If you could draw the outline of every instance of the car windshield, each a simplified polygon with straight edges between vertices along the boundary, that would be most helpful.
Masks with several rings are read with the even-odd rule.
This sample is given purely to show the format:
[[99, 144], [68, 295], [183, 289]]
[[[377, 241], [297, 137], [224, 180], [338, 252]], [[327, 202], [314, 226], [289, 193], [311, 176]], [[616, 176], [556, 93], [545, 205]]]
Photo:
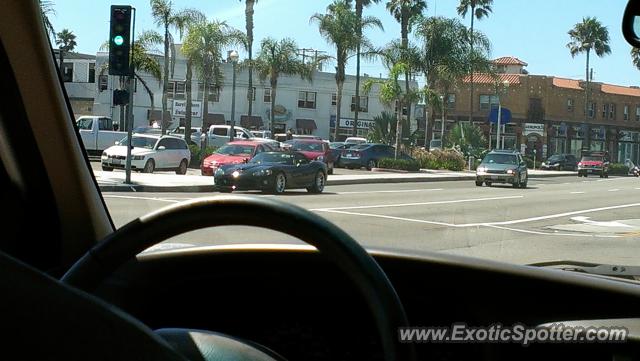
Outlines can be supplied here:
[[[633, 201], [640, 187], [624, 161], [640, 164], [640, 52], [624, 40], [620, 26], [626, 1], [413, 0], [352, 1], [336, 0], [270, 0], [248, 1], [154, 0], [114, 1], [42, 0], [43, 13], [51, 24], [51, 65], [56, 63], [78, 133], [115, 228], [174, 202], [221, 195], [214, 181], [220, 163], [242, 172], [251, 168], [286, 168], [284, 196], [266, 195], [276, 174], [258, 171], [265, 179], [245, 173], [248, 187], [227, 190], [248, 197], [269, 197], [304, 208], [342, 228], [364, 247], [413, 252], [438, 252], [522, 264], [559, 259], [640, 266], [640, 205]], [[207, 229], [166, 241], [188, 247], [243, 243], [296, 243], [300, 241], [280, 234], [267, 236], [261, 230], [243, 227], [231, 230]], [[124, 146], [130, 121], [135, 148], [153, 149], [158, 136], [170, 133], [187, 140], [188, 148], [167, 141], [164, 151], [135, 151], [128, 184], [126, 162], [103, 152], [119, 140]], [[133, 73], [113, 68], [125, 64], [130, 37], [111, 37], [111, 7], [129, 3], [135, 10], [135, 26], [127, 25], [134, 34]], [[229, 162], [204, 162], [211, 154], [238, 155]], [[425, 3], [403, 19], [400, 4]], [[355, 5], [368, 24], [360, 33]], [[606, 166], [578, 165], [578, 161], [608, 161]], [[403, 43], [416, 55], [403, 57]], [[312, 191], [318, 183], [324, 186], [322, 194]], [[327, 177], [313, 185], [317, 172]], [[362, 40], [358, 66], [357, 41]], [[232, 141], [229, 136], [232, 124], [236, 133]]]
[[291, 145], [291, 149], [294, 150], [302, 151], [319, 152], [323, 152], [323, 145], [322, 143], [310, 142], [297, 142], [293, 141], [295, 142], [286, 142], [286, 143]]
[[515, 155], [509, 154], [488, 154], [484, 159], [482, 163], [487, 164], [504, 164], [513, 165], [517, 164], [517, 158]]
[[[137, 136], [133, 135], [132, 138], [132, 146], [135, 148], [142, 148], [153, 149], [158, 139], [149, 137]], [[128, 137], [124, 137], [119, 141], [119, 145], [124, 146], [126, 146], [128, 141]]]
[[268, 152], [264, 153], [261, 153], [257, 155], [252, 159], [248, 162], [255, 164], [270, 163], [274, 163], [290, 165], [293, 164], [293, 160], [294, 158], [292, 154], [277, 152]]
[[254, 152], [255, 146], [251, 145], [231, 144], [227, 144], [216, 151], [216, 153], [226, 155], [235, 155], [240, 156], [244, 155], [249, 156]]

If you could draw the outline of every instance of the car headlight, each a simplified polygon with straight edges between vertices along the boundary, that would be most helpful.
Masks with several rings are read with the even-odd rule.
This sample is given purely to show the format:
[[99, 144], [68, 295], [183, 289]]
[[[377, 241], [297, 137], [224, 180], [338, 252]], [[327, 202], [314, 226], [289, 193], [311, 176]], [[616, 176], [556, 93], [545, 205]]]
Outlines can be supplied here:
[[102, 156], [102, 158], [108, 158], [108, 155], [106, 151], [103, 151]]
[[136, 155], [131, 158], [134, 160], [144, 160], [145, 156], [143, 155]]
[[319, 161], [324, 161], [324, 157], [325, 156], [321, 155], [317, 157], [316, 160]]
[[477, 172], [483, 173], [487, 171], [487, 168], [485, 167], [478, 167], [477, 170]]
[[270, 169], [260, 169], [262, 170], [258, 170], [252, 173], [253, 176], [268, 176], [272, 174], [272, 170]]
[[232, 177], [234, 178], [238, 178], [240, 174], [240, 172], [236, 170], [237, 171], [232, 172]]
[[222, 168], [218, 168], [215, 172], [215, 176], [220, 176], [224, 175], [224, 170]]
[[513, 169], [509, 169], [505, 172], [508, 174], [514, 174], [515, 173]]
[[552, 165], [554, 166], [560, 166], [560, 163], [556, 163], [554, 164]]

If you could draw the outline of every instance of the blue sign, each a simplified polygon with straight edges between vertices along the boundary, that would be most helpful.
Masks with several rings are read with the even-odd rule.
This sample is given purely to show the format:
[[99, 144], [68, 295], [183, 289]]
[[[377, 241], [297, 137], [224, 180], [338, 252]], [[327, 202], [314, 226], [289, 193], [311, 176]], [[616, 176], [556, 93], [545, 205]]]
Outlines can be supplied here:
[[[500, 124], [506, 124], [510, 122], [512, 118], [511, 115], [511, 111], [507, 108], [502, 107], [500, 110]], [[488, 118], [490, 122], [491, 123], [497, 123], [498, 119], [498, 109], [499, 108], [495, 107], [491, 109]]]

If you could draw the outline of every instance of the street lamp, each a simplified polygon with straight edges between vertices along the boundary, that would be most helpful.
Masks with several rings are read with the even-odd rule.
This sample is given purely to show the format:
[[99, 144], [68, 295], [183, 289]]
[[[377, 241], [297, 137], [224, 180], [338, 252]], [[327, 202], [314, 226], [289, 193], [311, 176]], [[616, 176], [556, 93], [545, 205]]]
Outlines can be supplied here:
[[[500, 141], [501, 119], [501, 101], [498, 93], [498, 89], [497, 88], [496, 95], [498, 95], [498, 104], [497, 125], [497, 132], [496, 149], [501, 149]], [[509, 86], [509, 82], [505, 79], [502, 83], [503, 87], [502, 91], [506, 94], [507, 91]]]
[[236, 76], [236, 66], [239, 59], [239, 53], [235, 50], [231, 50], [228, 55], [228, 59], [232, 64], [232, 93], [231, 116], [231, 123], [229, 135], [229, 140], [232, 141], [234, 140], [235, 132], [235, 110]]

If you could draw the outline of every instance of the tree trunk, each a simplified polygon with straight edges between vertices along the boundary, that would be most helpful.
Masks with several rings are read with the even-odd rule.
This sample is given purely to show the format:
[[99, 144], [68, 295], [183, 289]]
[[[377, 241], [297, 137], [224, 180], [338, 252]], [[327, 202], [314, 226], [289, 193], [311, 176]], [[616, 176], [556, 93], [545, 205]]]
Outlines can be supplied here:
[[[203, 127], [204, 128], [205, 124], [205, 120], [207, 119], [209, 112], [209, 101], [208, 97], [209, 91], [209, 81], [206, 77], [204, 80], [203, 91], [204, 91], [203, 98], [203, 112], [202, 116], [203, 122]], [[203, 132], [205, 132], [209, 130], [207, 129], [203, 129], [203, 130]]]
[[248, 88], [247, 92], [248, 106], [248, 115], [251, 116], [252, 115], [253, 99], [254, 96], [253, 91], [253, 85], [252, 76], [253, 72], [252, 55], [253, 33], [253, 28], [254, 0], [246, 0], [245, 16], [246, 18], [246, 30], [247, 38], [249, 67], [248, 68]]
[[470, 99], [469, 118], [469, 122], [473, 122], [473, 112], [474, 90], [474, 66], [472, 57], [473, 53], [474, 40], [473, 39], [474, 25], [475, 7], [472, 7], [471, 17], [470, 38], [470, 55], [469, 59], [470, 63]]
[[[405, 98], [407, 101], [410, 90], [410, 85], [411, 65], [408, 59], [408, 42], [409, 20], [409, 14], [404, 14], [402, 21], [401, 30], [402, 42], [402, 46], [404, 53], [406, 69], [405, 76]], [[406, 115], [408, 124], [410, 124], [411, 107], [411, 103], [408, 101], [406, 103]], [[402, 107], [400, 107], [400, 117], [398, 125], [400, 129], [401, 127], [402, 115], [403, 111]], [[399, 151], [398, 146], [396, 146], [396, 159]], [[395, 144], [399, 145], [401, 139], [397, 139]], [[401, 136], [398, 137], [401, 138], [402, 133], [397, 133]]]
[[394, 158], [397, 159], [398, 157], [400, 146], [402, 126], [402, 114], [403, 102], [400, 100], [398, 100], [398, 109], [396, 115], [396, 122], [397, 120], [396, 127], [396, 134], [395, 145]]
[[186, 94], [185, 119], [185, 127], [184, 125], [185, 133], [185, 140], [187, 144], [191, 144], [192, 140], [191, 139], [192, 115], [192, 61], [187, 59], [186, 70], [186, 79], [185, 90]]
[[269, 129], [273, 134], [273, 127], [275, 119], [275, 107], [276, 103], [277, 83], [277, 78], [272, 78], [270, 82], [271, 88], [271, 98], [270, 121], [270, 125]]
[[360, 74], [361, 62], [360, 55], [361, 51], [362, 33], [362, 21], [363, 5], [362, 0], [356, 0], [356, 16], [358, 19], [358, 24], [356, 28], [358, 40], [356, 51], [356, 72], [355, 95], [355, 101], [354, 122], [352, 130], [352, 136], [357, 136], [357, 129], [359, 116], [360, 102]]
[[64, 62], [63, 57], [64, 59], [64, 51], [61, 49], [59, 49], [59, 66], [60, 72], [62, 75], [63, 81], [64, 83], [64, 76], [65, 76], [64, 72], [64, 68], [63, 66]]
[[333, 140], [334, 142], [338, 141], [339, 132], [341, 115], [342, 94], [343, 90], [343, 86], [344, 82], [342, 81], [337, 81], [337, 86], [336, 113], [336, 120], [334, 130], [334, 135]]
[[[589, 66], [590, 50], [588, 47], [586, 55], [586, 75], [585, 80], [586, 78], [585, 93], [585, 119], [589, 118], [588, 117], [589, 103], [589, 84], [590, 80], [589, 73]], [[594, 112], [595, 114], [595, 110], [594, 108]]]
[[248, 115], [251, 116], [252, 114], [253, 99], [255, 95], [254, 93], [253, 86], [252, 76], [253, 72], [253, 67], [251, 63], [252, 59], [252, 54], [251, 45], [249, 45], [248, 56], [250, 64], [248, 70], [248, 89], [247, 93], [248, 101]]
[[162, 109], [162, 114], [161, 129], [162, 135], [164, 135], [168, 126], [169, 120], [167, 116], [167, 92], [168, 84], [169, 62], [169, 38], [168, 19], [165, 19], [165, 24], [164, 47], [164, 61], [163, 84]]

